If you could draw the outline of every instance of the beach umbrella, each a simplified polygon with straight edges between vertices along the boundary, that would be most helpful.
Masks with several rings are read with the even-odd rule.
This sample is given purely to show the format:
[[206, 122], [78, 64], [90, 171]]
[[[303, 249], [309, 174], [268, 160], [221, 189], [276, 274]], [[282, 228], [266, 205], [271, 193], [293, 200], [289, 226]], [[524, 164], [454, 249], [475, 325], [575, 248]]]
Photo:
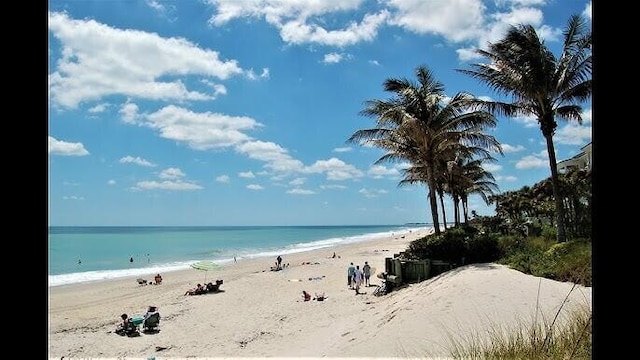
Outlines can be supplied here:
[[205, 273], [205, 278], [204, 282], [206, 283], [206, 276], [208, 271], [216, 270], [221, 268], [221, 266], [213, 262], [209, 261], [199, 261], [189, 265], [193, 268], [197, 270], [204, 271]]

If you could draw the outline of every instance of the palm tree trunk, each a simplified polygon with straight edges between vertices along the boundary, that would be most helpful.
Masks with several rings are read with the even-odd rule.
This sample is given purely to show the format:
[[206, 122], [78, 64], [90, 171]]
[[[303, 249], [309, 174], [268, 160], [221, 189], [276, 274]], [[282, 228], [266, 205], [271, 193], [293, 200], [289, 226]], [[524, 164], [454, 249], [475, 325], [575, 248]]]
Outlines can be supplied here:
[[464, 222], [465, 224], [468, 223], [469, 218], [468, 213], [468, 200], [467, 196], [463, 196], [462, 198], [463, 214], [464, 218]]
[[437, 189], [436, 183], [433, 175], [433, 171], [430, 166], [427, 170], [427, 178], [429, 189], [428, 195], [429, 199], [435, 235], [440, 235], [441, 231], [439, 223], [438, 210], [436, 194], [435, 189]]
[[439, 192], [439, 195], [441, 207], [443, 215], [443, 226], [446, 231], [447, 229], [447, 224], [445, 208], [444, 199], [444, 194], [441, 192]]
[[558, 243], [566, 241], [566, 235], [564, 219], [565, 214], [564, 213], [563, 199], [559, 183], [556, 159], [555, 151], [553, 143], [552, 134], [542, 134], [545, 136], [551, 172], [552, 187], [555, 199], [555, 203], [556, 209], [555, 209], [557, 228], [557, 239]]

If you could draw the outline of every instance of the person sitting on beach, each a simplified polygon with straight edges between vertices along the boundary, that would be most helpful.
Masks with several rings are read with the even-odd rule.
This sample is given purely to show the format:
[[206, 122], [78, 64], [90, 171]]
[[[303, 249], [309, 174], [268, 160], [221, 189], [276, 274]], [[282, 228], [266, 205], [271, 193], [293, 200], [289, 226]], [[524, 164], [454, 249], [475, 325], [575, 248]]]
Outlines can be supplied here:
[[198, 284], [198, 286], [196, 290], [196, 294], [198, 295], [207, 293], [208, 291], [206, 284], [201, 284], [203, 285]]
[[[158, 313], [157, 308], [156, 306], [149, 306], [147, 311], [144, 316], [144, 321], [145, 321], [150, 317], [155, 314]], [[159, 313], [158, 316], [159, 318]]]
[[304, 301], [309, 301], [311, 300], [311, 296], [310, 293], [309, 293], [304, 290], [302, 292]]
[[156, 285], [161, 283], [162, 281], [163, 280], [161, 275], [159, 274], [157, 274], [154, 279]]
[[136, 333], [137, 332], [137, 328], [133, 323], [126, 313], [121, 314], [122, 323], [117, 326], [115, 333], [119, 335], [132, 335]]
[[198, 283], [196, 287], [191, 289], [187, 290], [184, 295], [195, 295], [199, 294], [199, 291], [202, 291], [202, 285]]
[[316, 293], [315, 296], [314, 300], [321, 301], [322, 301], [327, 298], [326, 297], [324, 292], [320, 292], [322, 293]]

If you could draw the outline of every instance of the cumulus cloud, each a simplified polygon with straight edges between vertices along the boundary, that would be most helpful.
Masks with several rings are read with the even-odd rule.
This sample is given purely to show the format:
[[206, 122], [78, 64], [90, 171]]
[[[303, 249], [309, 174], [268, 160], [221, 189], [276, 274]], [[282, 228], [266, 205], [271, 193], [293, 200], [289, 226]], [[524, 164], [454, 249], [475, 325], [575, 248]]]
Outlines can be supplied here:
[[388, 168], [384, 166], [379, 165], [375, 165], [371, 167], [370, 167], [367, 173], [370, 176], [377, 179], [385, 177], [397, 177], [401, 174], [397, 168]]
[[120, 163], [130, 163], [142, 166], [149, 167], [155, 167], [156, 165], [140, 157], [136, 157], [130, 156], [129, 155], [124, 157], [119, 160]]
[[389, 192], [383, 189], [371, 189], [363, 188], [358, 191], [358, 192], [367, 198], [374, 198], [387, 193]]
[[114, 95], [121, 95], [150, 100], [189, 100], [194, 101], [209, 100], [213, 96], [194, 90], [190, 90], [179, 77], [189, 75], [217, 78], [223, 80], [232, 76], [245, 74], [236, 60], [223, 60], [217, 51], [201, 48], [189, 41], [182, 38], [164, 38], [155, 33], [133, 30], [115, 28], [90, 19], [73, 19], [63, 12], [49, 12], [48, 17], [49, 31], [60, 44], [62, 51], [54, 72], [49, 75], [50, 96], [52, 104], [66, 108], [76, 108], [80, 103], [97, 100], [105, 96]]
[[255, 178], [255, 176], [252, 171], [249, 171], [245, 172], [241, 172], [237, 175], [240, 177], [243, 178]]
[[221, 175], [215, 178], [216, 183], [217, 182], [224, 183], [229, 183], [230, 181], [230, 177], [227, 175]]
[[504, 143], [502, 144], [501, 145], [504, 154], [511, 153], [513, 153], [521, 151], [525, 149], [524, 146], [520, 145], [512, 145]]
[[239, 144], [251, 139], [245, 132], [263, 126], [251, 118], [242, 116], [231, 116], [223, 114], [207, 112], [203, 113], [197, 113], [185, 108], [169, 105], [153, 113], [141, 116], [140, 123], [159, 132], [160, 137], [187, 144], [192, 149], [201, 150], [229, 147]]
[[169, 168], [162, 170], [159, 175], [160, 178], [167, 179], [176, 179], [180, 178], [185, 177], [185, 174], [178, 168]]
[[539, 153], [525, 156], [517, 161], [515, 165], [516, 169], [521, 169], [542, 168], [549, 167], [548, 153], [544, 150]]
[[332, 158], [328, 160], [320, 160], [309, 166], [304, 171], [308, 173], [325, 173], [328, 180], [344, 180], [362, 177], [364, 173], [353, 166], [345, 163], [341, 160], [336, 158]]
[[58, 140], [51, 136], [48, 136], [48, 152], [50, 155], [71, 156], [85, 156], [90, 154], [85, 148], [83, 144], [78, 142], [74, 143], [62, 141]]

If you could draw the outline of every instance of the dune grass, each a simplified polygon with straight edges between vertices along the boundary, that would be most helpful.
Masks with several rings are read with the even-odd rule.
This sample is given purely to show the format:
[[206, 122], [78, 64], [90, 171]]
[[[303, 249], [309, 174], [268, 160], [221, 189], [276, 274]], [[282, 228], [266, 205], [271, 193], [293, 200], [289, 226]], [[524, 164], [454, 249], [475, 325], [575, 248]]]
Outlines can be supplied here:
[[579, 306], [567, 311], [566, 319], [561, 319], [560, 315], [567, 302], [570, 293], [574, 290], [575, 285], [564, 300], [552, 319], [548, 319], [540, 313], [538, 306], [530, 323], [522, 322], [516, 323], [513, 328], [505, 329], [493, 324], [487, 337], [477, 333], [461, 339], [450, 336], [451, 348], [451, 357], [455, 359], [529, 359], [533, 360], [544, 359], [592, 359], [592, 311], [590, 306]]

